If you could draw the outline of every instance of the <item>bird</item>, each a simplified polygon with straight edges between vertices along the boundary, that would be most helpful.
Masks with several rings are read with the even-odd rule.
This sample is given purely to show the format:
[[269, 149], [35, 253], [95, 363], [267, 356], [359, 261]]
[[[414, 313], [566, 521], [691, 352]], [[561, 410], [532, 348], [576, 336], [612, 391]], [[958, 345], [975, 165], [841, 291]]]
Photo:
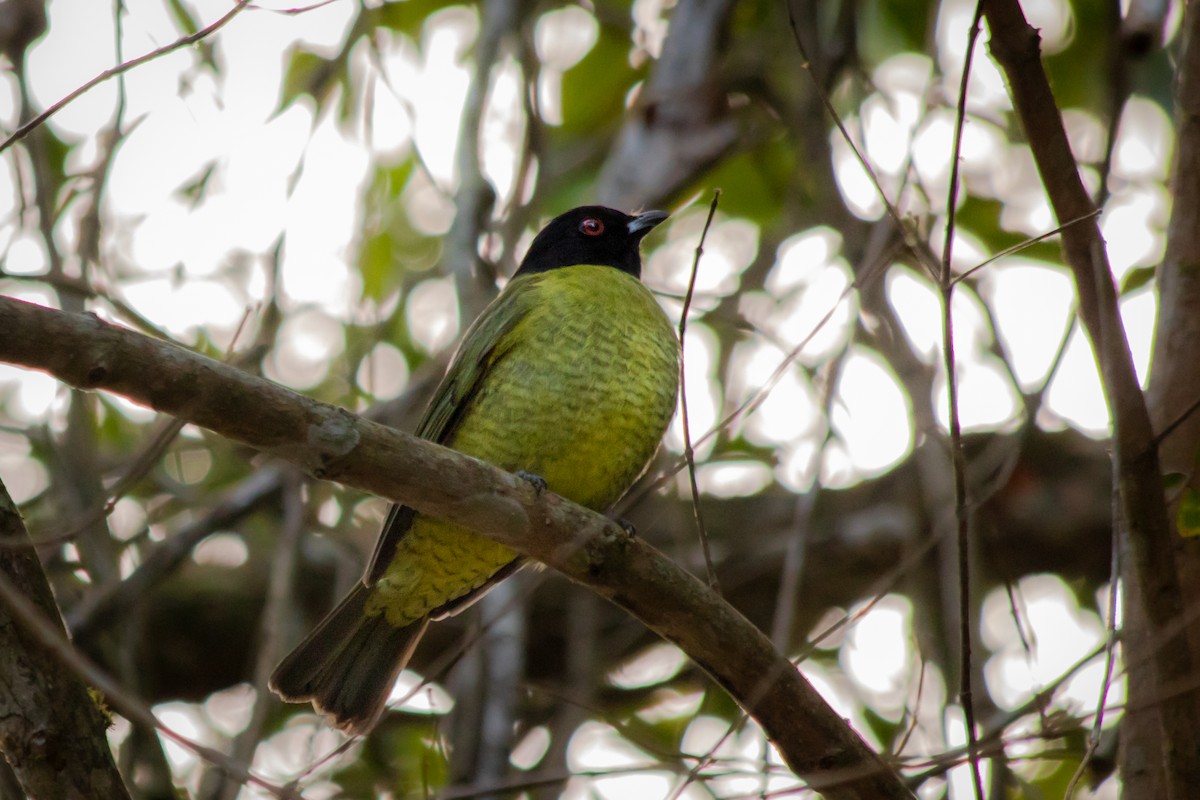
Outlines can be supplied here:
[[[554, 217], [534, 238], [513, 277], [468, 329], [416, 429], [417, 435], [514, 472], [571, 501], [600, 512], [608, 510], [647, 468], [674, 414], [679, 387], [680, 345], [671, 322], [641, 279], [640, 241], [669, 215], [661, 210], [632, 214], [601, 206], [583, 206]], [[477, 533], [397, 504], [391, 507], [365, 573], [338, 605], [280, 663], [269, 680], [270, 689], [287, 702], [309, 702], [347, 734], [366, 734], [379, 721], [398, 673], [406, 666], [429, 622], [456, 615], [526, 563], [526, 557]]]

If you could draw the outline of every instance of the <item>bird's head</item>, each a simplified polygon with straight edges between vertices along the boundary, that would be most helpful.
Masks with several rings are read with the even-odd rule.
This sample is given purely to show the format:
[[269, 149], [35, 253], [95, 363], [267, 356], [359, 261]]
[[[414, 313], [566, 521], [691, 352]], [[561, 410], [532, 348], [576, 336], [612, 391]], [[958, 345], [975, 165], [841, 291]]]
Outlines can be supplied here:
[[600, 206], [583, 206], [564, 213], [552, 220], [537, 234], [522, 262], [517, 275], [532, 274], [582, 264], [611, 266], [639, 278], [641, 273], [640, 240], [654, 227], [667, 218], [667, 212], [649, 211], [636, 215], [629, 215], [617, 210]]

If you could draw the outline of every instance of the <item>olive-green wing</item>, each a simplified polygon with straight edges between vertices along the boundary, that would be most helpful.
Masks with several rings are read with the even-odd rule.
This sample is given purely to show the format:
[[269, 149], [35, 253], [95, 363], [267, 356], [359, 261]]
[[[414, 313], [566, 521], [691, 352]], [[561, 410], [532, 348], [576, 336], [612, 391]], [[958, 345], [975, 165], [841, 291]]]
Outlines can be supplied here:
[[[429, 441], [444, 443], [449, 439], [466, 413], [487, 376], [489, 368], [511, 348], [512, 340], [509, 335], [526, 314], [532, 301], [532, 291], [541, 278], [537, 274], [514, 279], [496, 299], [482, 312], [465, 335], [444, 378], [439, 385], [416, 430], [416, 435]], [[383, 575], [394, 555], [397, 543], [409, 529], [415, 516], [415, 511], [407, 506], [392, 505], [364, 577], [364, 583], [371, 585]]]
[[472, 399], [478, 391], [491, 365], [510, 349], [512, 343], [508, 335], [526, 315], [530, 304], [534, 276], [514, 280], [500, 296], [482, 312], [465, 335], [445, 376], [435, 392], [415, 431], [420, 438], [444, 444], [456, 429], [460, 420], [469, 408]]

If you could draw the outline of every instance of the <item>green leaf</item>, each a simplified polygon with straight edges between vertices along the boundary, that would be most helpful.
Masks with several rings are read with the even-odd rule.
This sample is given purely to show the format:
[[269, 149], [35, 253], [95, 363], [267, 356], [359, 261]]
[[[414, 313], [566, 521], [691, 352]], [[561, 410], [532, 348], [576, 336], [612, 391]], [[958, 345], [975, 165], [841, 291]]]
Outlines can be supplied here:
[[1125, 275], [1121, 282], [1119, 294], [1123, 297], [1128, 295], [1148, 284], [1154, 279], [1156, 272], [1156, 268], [1152, 266], [1145, 266], [1132, 269]]
[[168, 8], [172, 17], [183, 33], [190, 35], [197, 33], [200, 29], [198, 24], [187, 7], [179, 0], [168, 0]]
[[437, 743], [437, 718], [422, 717], [401, 713], [390, 713], [385, 716], [370, 737], [371, 746], [364, 747], [360, 756], [335, 773], [334, 777], [341, 788], [343, 797], [378, 797], [380, 774], [389, 775], [395, 783], [389, 787], [397, 797], [428, 797], [448, 782], [448, 769], [444, 753]]
[[1070, 5], [1071, 20], [1066, 43], [1056, 52], [1044, 55], [1043, 62], [1060, 108], [1082, 107], [1102, 116], [1108, 112], [1112, 89], [1110, 64], [1111, 17], [1106, 0], [1075, 0]]
[[901, 730], [898, 724], [879, 715], [868, 705], [864, 705], [862, 711], [865, 722], [879, 741], [889, 743], [895, 741]]
[[376, 169], [365, 198], [362, 232], [358, 241], [357, 266], [362, 277], [362, 297], [381, 300], [400, 288], [411, 273], [428, 270], [436, 264], [441, 252], [441, 240], [416, 230], [406, 212], [403, 194], [411, 184], [416, 162], [410, 157], [395, 165], [382, 166]]
[[[651, 752], [676, 752], [680, 749], [683, 737], [689, 724], [695, 719], [695, 714], [689, 713], [678, 716], [647, 722], [639, 717], [635, 713], [624, 719], [621, 728], [621, 734], [635, 745]], [[651, 707], [663, 695], [653, 692], [648, 698]]]
[[743, 217], [764, 225], [777, 218], [789, 192], [795, 192], [795, 152], [787, 141], [775, 138], [752, 150], [738, 153], [725, 159], [708, 175], [703, 178], [703, 184], [700, 188], [719, 187], [722, 192], [720, 202], [721, 211], [732, 216]]
[[216, 163], [209, 160], [194, 177], [183, 184], [175, 192], [191, 202], [193, 207], [199, 204], [206, 196], [209, 183], [216, 171]]
[[614, 125], [624, 117], [626, 93], [637, 79], [637, 74], [628, 63], [631, 44], [628, 32], [606, 25], [602, 25], [595, 45], [576, 65], [564, 73], [562, 81], [562, 98], [563, 130], [593, 138], [598, 130]]
[[[989, 255], [1022, 245], [1028, 241], [1028, 236], [1003, 228], [1000, 220], [1005, 206], [997, 200], [970, 195], [966, 198], [956, 213], [956, 224], [960, 229], [968, 231], [983, 242]], [[1061, 263], [1061, 246], [1055, 237], [1050, 239], [1028, 244], [1013, 253], [1017, 258], [1044, 261], [1048, 263]]]
[[385, 230], [364, 240], [360, 254], [358, 267], [362, 278], [362, 293], [364, 297], [381, 301], [399, 283], [395, 279], [395, 269], [394, 242], [391, 235]]
[[347, 80], [343, 64], [300, 48], [294, 48], [291, 53], [282, 86], [282, 95], [279, 110], [284, 110], [302, 96], [312, 97], [319, 106], [327, 99], [333, 89]]
[[1175, 472], [1171, 472], [1163, 474], [1163, 488], [1164, 492], [1170, 493], [1182, 487], [1186, 484], [1188, 477], [1185, 473]]
[[395, 2], [387, 2], [371, 11], [372, 20], [376, 25], [409, 35], [415, 38], [419, 36], [422, 27], [429, 16], [440, 10], [456, 5], [465, 5], [459, 0], [399, 0]]
[[862, 52], [871, 63], [879, 63], [896, 54], [913, 51], [922, 52], [928, 39], [928, 24], [933, 18], [930, 13], [928, 0], [870, 0], [861, 6], [857, 14]]
[[1176, 517], [1177, 529], [1181, 537], [1194, 538], [1200, 535], [1200, 492], [1189, 486], [1182, 492]]
[[705, 691], [704, 697], [697, 715], [706, 715], [728, 720], [734, 720], [739, 719], [742, 712], [740, 708], [725, 691], [718, 689], [710, 689]]

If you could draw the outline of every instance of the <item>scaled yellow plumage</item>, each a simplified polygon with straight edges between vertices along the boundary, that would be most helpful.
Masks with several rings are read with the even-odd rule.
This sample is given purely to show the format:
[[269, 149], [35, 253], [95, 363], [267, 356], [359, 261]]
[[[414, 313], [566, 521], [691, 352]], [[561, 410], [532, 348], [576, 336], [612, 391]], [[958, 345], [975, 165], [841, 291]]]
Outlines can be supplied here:
[[[638, 476], [654, 452], [674, 409], [676, 384], [660, 376], [678, 372], [678, 358], [673, 331], [651, 295], [637, 278], [606, 266], [584, 265], [515, 278], [530, 285], [509, 286], [529, 307], [518, 324], [502, 338], [479, 393], [471, 400], [471, 410], [444, 444], [512, 471], [519, 470], [542, 477], [552, 491], [589, 508], [604, 509], [612, 505]], [[462, 594], [462, 586], [479, 587], [516, 556], [510, 549], [436, 519], [417, 517], [378, 583], [368, 611], [383, 611], [395, 627], [413, 622]], [[620, 309], [611, 319], [600, 319], [590, 308]]]

